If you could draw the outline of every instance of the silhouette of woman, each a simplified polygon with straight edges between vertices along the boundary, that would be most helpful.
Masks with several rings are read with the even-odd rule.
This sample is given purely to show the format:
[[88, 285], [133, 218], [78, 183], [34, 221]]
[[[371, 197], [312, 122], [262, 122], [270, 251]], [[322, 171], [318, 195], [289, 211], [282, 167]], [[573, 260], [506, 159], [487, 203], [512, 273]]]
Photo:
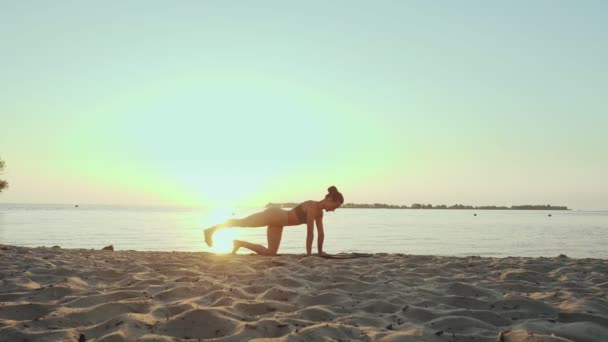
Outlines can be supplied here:
[[303, 202], [294, 208], [288, 211], [277, 207], [272, 207], [241, 219], [229, 219], [222, 223], [213, 226], [204, 230], [205, 241], [209, 247], [213, 245], [213, 234], [219, 229], [233, 227], [262, 227], [267, 226], [267, 235], [268, 247], [239, 240], [234, 240], [232, 253], [236, 253], [240, 247], [244, 247], [262, 255], [276, 255], [280, 244], [284, 226], [293, 226], [307, 223], [306, 249], [307, 255], [311, 255], [312, 245], [314, 234], [314, 225], [316, 224], [318, 236], [317, 241], [318, 253], [323, 254], [324, 231], [323, 228], [323, 210], [328, 211], [333, 211], [342, 205], [344, 201], [343, 195], [339, 192], [335, 186], [328, 187], [328, 192], [324, 199], [320, 201], [315, 201], [311, 200]]

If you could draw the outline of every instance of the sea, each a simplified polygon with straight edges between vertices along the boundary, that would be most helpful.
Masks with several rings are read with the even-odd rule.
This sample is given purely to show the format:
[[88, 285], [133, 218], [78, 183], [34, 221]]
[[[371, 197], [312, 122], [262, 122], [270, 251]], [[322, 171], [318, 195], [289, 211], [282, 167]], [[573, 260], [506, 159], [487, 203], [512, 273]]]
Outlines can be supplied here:
[[[351, 252], [378, 253], [397, 253], [423, 255], [504, 257], [511, 256], [540, 257], [555, 257], [561, 255], [578, 258], [608, 258], [608, 211], [495, 210], [385, 209], [362, 209], [340, 208], [333, 212], [326, 212], [324, 216], [325, 238], [323, 249], [328, 253]], [[266, 228], [233, 228], [217, 231], [214, 248], [207, 247], [203, 241], [203, 229], [231, 218], [241, 218], [265, 208], [220, 208], [198, 209], [148, 207], [30, 204], [0, 204], [0, 244], [33, 247], [45, 246], [50, 247], [97, 249], [110, 245], [116, 250], [205, 252], [226, 253], [231, 251], [233, 239], [239, 239], [266, 245]], [[284, 227], [279, 254], [305, 253], [306, 225]], [[317, 250], [316, 239], [313, 245], [313, 253]], [[238, 253], [250, 253], [242, 248]]]

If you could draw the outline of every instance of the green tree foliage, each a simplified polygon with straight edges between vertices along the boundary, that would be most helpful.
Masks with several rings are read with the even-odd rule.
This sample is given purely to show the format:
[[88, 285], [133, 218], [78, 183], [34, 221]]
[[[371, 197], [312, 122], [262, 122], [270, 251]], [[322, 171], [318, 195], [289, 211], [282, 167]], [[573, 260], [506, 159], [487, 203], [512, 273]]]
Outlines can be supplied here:
[[[381, 203], [366, 204], [362, 203], [345, 203], [340, 207], [344, 208], [385, 209], [454, 209], [497, 210], [570, 210], [565, 206], [539, 205], [515, 205], [510, 207], [504, 206], [487, 206], [489, 205], [481, 206], [475, 206], [459, 204], [448, 206], [444, 204], [438, 205], [414, 203], [409, 207], [406, 205], [393, 205]], [[268, 203], [265, 207], [293, 208], [299, 203], [289, 202], [283, 203]]]
[[[8, 182], [4, 180], [0, 180], [0, 192], [4, 189], [8, 187]], [[0, 160], [0, 175], [3, 170], [5, 165], [5, 162], [2, 160]]]

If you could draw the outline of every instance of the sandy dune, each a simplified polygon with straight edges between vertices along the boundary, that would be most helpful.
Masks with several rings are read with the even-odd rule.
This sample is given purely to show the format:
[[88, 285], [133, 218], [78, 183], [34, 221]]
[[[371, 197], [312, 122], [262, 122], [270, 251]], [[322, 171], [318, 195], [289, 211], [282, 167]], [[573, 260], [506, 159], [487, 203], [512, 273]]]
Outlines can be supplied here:
[[544, 258], [468, 258], [378, 254], [368, 258], [338, 260], [288, 255], [275, 257], [216, 255], [200, 253], [70, 250], [56, 248], [25, 248], [0, 245], [0, 341], [165, 341], [209, 339], [216, 341], [272, 340], [311, 341], [608, 341], [608, 261], [596, 259]]

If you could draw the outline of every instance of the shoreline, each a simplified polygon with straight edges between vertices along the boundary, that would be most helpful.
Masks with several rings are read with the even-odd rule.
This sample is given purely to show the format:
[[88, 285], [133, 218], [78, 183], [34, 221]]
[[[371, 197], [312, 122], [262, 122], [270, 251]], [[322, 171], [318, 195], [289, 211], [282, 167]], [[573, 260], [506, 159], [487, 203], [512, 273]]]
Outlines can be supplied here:
[[85, 249], [37, 248], [0, 245], [0, 340], [71, 341], [162, 341], [213, 339], [217, 341], [239, 341], [257, 339], [312, 341], [323, 339], [366, 341], [497, 341], [608, 341], [608, 259], [555, 257], [465, 257], [377, 253], [369, 257], [339, 260], [290, 254], [268, 257], [253, 255], [216, 255], [205, 252], [106, 251]]

